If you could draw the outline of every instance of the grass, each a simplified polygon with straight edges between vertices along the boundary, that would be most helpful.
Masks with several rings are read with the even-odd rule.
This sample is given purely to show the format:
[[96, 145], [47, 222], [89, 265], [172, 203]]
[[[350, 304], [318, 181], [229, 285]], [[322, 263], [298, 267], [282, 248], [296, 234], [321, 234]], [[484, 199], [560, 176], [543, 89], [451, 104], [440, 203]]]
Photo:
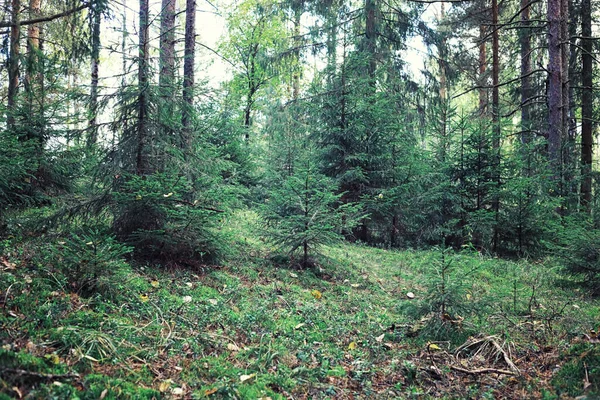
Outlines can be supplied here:
[[[84, 297], [74, 293], [62, 277], [59, 264], [47, 238], [5, 241], [0, 270], [0, 398], [184, 398], [239, 399], [328, 398], [561, 398], [599, 392], [599, 346], [591, 340], [591, 331], [599, 327], [600, 303], [579, 290], [555, 285], [560, 278], [553, 260], [514, 262], [484, 257], [476, 253], [445, 253], [441, 251], [390, 251], [349, 244], [325, 248], [314, 270], [294, 270], [272, 264], [272, 249], [261, 240], [252, 222], [257, 217], [249, 213], [223, 223], [223, 230], [232, 240], [226, 252], [229, 261], [192, 270], [162, 268], [151, 265], [126, 266], [126, 278], [121, 275], [107, 294]], [[498, 351], [494, 357], [482, 351], [459, 358], [453, 351], [470, 338], [492, 337], [520, 371], [515, 375], [459, 372], [456, 368], [471, 371], [484, 368], [507, 369]]]

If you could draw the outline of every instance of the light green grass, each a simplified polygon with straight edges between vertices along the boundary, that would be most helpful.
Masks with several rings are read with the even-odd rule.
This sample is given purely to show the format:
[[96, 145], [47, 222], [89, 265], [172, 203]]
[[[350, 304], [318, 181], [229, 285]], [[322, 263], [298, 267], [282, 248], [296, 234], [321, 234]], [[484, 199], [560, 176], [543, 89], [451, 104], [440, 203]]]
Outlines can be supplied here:
[[[474, 253], [445, 254], [451, 266], [448, 276], [440, 277], [441, 251], [391, 251], [348, 244], [324, 248], [317, 269], [300, 271], [275, 266], [270, 260], [275, 251], [259, 238], [256, 214], [245, 213], [224, 222], [222, 229], [233, 239], [227, 251], [228, 261], [196, 270], [165, 270], [155, 266], [134, 266], [115, 298], [79, 298], [51, 277], [46, 267], [21, 256], [32, 248], [30, 243], [15, 243], [10, 258], [17, 268], [0, 273], [0, 300], [7, 300], [0, 310], [0, 365], [47, 375], [47, 379], [6, 371], [0, 375], [0, 393], [18, 397], [15, 387], [34, 398], [98, 398], [106, 390], [105, 398], [176, 398], [180, 390], [186, 397], [197, 398], [386, 398], [450, 398], [498, 396], [548, 396], [583, 394], [583, 383], [558, 374], [562, 354], [599, 324], [600, 302], [585, 297], [583, 292], [557, 286], [558, 274], [552, 260], [529, 263], [487, 258]], [[524, 375], [517, 377], [464, 376], [449, 368], [449, 353], [471, 335], [495, 335], [512, 350], [511, 356]], [[461, 323], [446, 323], [440, 319], [439, 310], [430, 306], [443, 297], [448, 300], [448, 312]], [[426, 346], [434, 340], [443, 350], [432, 356]], [[443, 374], [435, 384], [432, 365]], [[62, 379], [60, 375], [78, 372], [79, 378]], [[441, 281], [453, 292], [440, 294]], [[407, 292], [415, 293], [415, 299], [407, 299]]]

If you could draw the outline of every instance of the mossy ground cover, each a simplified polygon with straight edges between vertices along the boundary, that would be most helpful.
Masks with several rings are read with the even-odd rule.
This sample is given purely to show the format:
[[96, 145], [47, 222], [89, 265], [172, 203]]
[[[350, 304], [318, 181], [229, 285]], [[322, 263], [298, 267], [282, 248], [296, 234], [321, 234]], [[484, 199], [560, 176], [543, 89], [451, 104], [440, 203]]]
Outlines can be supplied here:
[[191, 269], [131, 264], [106, 294], [86, 296], [76, 293], [60, 275], [55, 251], [46, 249], [61, 238], [13, 239], [4, 242], [0, 276], [0, 398], [114, 399], [173, 398], [255, 399], [448, 398], [563, 398], [599, 394], [600, 354], [597, 333], [600, 323], [600, 303], [563, 280], [554, 261], [516, 262], [490, 258], [472, 252], [426, 251], [392, 251], [348, 244], [325, 248], [313, 269], [299, 270], [276, 264], [272, 247], [260, 240], [251, 213], [223, 222], [223, 230], [232, 240], [223, 263]]

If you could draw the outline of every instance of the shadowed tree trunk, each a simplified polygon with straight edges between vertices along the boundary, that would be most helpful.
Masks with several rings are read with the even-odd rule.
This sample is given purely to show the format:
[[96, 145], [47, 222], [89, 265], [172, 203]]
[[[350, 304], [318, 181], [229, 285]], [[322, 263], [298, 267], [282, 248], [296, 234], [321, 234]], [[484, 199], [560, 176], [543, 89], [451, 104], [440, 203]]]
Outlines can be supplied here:
[[15, 123], [16, 99], [18, 93], [19, 79], [20, 36], [20, 18], [21, 4], [20, 0], [12, 0], [11, 21], [12, 24], [10, 30], [10, 49], [8, 65], [8, 84], [7, 103], [8, 109], [7, 122], [8, 128], [13, 128]]
[[161, 95], [164, 101], [164, 105], [168, 106], [174, 95], [175, 65], [175, 12], [176, 0], [162, 0], [160, 36], [160, 56], [159, 65], [160, 69], [159, 84]]
[[486, 50], [486, 30], [485, 25], [481, 24], [479, 28], [479, 87], [480, 85], [479, 94], [479, 111], [481, 115], [485, 114], [487, 108], [488, 96], [486, 87], [486, 69], [487, 65]]
[[548, 26], [548, 94], [548, 155], [551, 169], [555, 180], [559, 179], [561, 174], [561, 152], [563, 125], [562, 102], [563, 98], [562, 91], [562, 56], [561, 33], [561, 10], [562, 4], [561, 0], [548, 0], [547, 8]]
[[[45, 125], [43, 121], [43, 116], [44, 112], [43, 108], [44, 98], [43, 82], [41, 50], [41, 29], [39, 23], [33, 23], [28, 25], [27, 34], [27, 63], [25, 69], [25, 76], [23, 80], [29, 117], [27, 123], [27, 133], [24, 138], [34, 141], [40, 155], [43, 150]], [[29, 0], [29, 21], [34, 20], [40, 16], [41, 10], [41, 0]]]
[[185, 47], [184, 48], [184, 68], [183, 91], [183, 100], [184, 106], [182, 118], [183, 132], [182, 143], [183, 149], [188, 149], [191, 147], [192, 133], [192, 128], [191, 124], [192, 120], [193, 100], [194, 73], [195, 57], [195, 15], [196, 5], [195, 0], [187, 0], [186, 5]]
[[500, 201], [499, 197], [500, 183], [500, 148], [501, 138], [500, 115], [499, 92], [499, 27], [498, 19], [499, 17], [498, 0], [492, 0], [492, 59], [492, 83], [493, 87], [492, 92], [492, 144], [494, 155], [494, 170], [496, 189], [492, 201], [492, 206], [494, 213], [495, 222], [494, 226], [493, 243], [492, 247], [494, 252], [497, 251], [499, 243], [499, 217]]
[[520, 65], [521, 79], [521, 142], [524, 144], [529, 143], [531, 139], [531, 107], [529, 103], [532, 96], [531, 79], [530, 75], [531, 71], [531, 50], [530, 9], [529, 0], [521, 0], [521, 23], [522, 27], [519, 38], [520, 39], [521, 67]]
[[100, 36], [101, 20], [101, 13], [96, 3], [91, 11], [93, 14], [92, 35], [91, 62], [91, 80], [90, 95], [89, 116], [87, 146], [90, 147], [96, 144], [98, 139], [98, 128], [97, 124], [98, 104], [99, 65], [100, 61], [100, 50], [101, 40]]
[[581, 157], [582, 171], [581, 194], [581, 203], [587, 212], [591, 212], [592, 186], [591, 170], [593, 155], [593, 61], [592, 50], [593, 52], [592, 31], [591, 0], [582, 0], [581, 7], [582, 41], [581, 39], [582, 59], [582, 83], [581, 102], [582, 124], [581, 132], [582, 136], [581, 141]]
[[300, 91], [301, 66], [300, 61], [300, 48], [302, 43], [301, 34], [301, 18], [304, 12], [304, 0], [298, 0], [293, 3], [292, 10], [294, 14], [294, 21], [293, 36], [295, 65], [292, 77], [292, 100], [298, 100]]
[[150, 148], [149, 138], [148, 115], [148, 89], [149, 81], [148, 77], [149, 61], [149, 0], [140, 0], [139, 21], [139, 26], [140, 30], [139, 37], [138, 79], [139, 90], [138, 97], [138, 119], [137, 142], [136, 165], [136, 173], [139, 175], [145, 175], [151, 173], [150, 168], [149, 152]]

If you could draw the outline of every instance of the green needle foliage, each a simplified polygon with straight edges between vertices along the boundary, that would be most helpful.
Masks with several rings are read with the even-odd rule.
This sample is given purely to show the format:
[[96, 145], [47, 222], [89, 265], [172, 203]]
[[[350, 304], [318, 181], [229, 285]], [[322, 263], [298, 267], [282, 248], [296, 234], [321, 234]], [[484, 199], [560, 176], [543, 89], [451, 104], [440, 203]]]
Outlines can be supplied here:
[[342, 204], [341, 199], [344, 193], [338, 193], [338, 188], [332, 179], [319, 173], [315, 164], [309, 157], [296, 164], [293, 172], [274, 174], [271, 178], [271, 188], [262, 208], [267, 227], [267, 235], [278, 248], [288, 254], [293, 262], [298, 261], [301, 267], [306, 268], [312, 265], [309, 255], [318, 250], [320, 246], [333, 243], [343, 239], [343, 234], [357, 224], [359, 206], [351, 203]]

